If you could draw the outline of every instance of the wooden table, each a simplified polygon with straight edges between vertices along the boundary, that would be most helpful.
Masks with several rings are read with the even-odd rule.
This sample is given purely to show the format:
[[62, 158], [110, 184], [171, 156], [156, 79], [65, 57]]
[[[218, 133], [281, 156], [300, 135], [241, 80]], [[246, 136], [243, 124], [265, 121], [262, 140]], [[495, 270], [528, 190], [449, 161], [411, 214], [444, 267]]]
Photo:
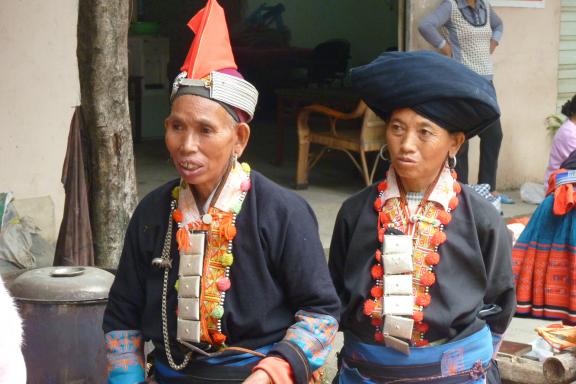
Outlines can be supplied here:
[[277, 121], [276, 144], [276, 162], [281, 165], [284, 161], [285, 145], [284, 141], [285, 131], [285, 121], [288, 117], [294, 119], [299, 109], [307, 105], [316, 104], [322, 104], [338, 110], [349, 111], [353, 109], [361, 99], [356, 92], [351, 88], [339, 87], [325, 87], [323, 88], [283, 88], [275, 90], [277, 98]]

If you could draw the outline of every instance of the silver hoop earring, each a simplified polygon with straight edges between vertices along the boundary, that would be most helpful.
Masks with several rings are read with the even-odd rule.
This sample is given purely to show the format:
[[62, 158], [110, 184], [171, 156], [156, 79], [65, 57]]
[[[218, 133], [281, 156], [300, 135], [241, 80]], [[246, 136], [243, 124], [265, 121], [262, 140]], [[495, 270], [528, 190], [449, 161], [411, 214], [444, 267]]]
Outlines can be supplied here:
[[451, 170], [455, 169], [455, 168], [457, 164], [457, 160], [456, 156], [450, 156], [449, 154], [447, 161], [448, 168], [452, 169]]
[[378, 156], [384, 161], [389, 161], [389, 157], [388, 159], [384, 154], [384, 153], [387, 149], [387, 144], [383, 144], [380, 149], [379, 152]]

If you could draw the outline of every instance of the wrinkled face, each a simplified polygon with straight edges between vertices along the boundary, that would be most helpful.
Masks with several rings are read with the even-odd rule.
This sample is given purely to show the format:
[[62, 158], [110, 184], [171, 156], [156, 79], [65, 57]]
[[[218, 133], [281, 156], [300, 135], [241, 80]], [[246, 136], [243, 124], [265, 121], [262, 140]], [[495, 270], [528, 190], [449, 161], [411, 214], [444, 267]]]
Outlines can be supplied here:
[[387, 126], [386, 135], [390, 159], [407, 192], [418, 192], [423, 191], [433, 182], [443, 166], [448, 156], [454, 156], [464, 141], [464, 133], [450, 133], [433, 122], [408, 108], [394, 110]]
[[165, 143], [178, 172], [185, 181], [201, 193], [209, 195], [216, 186], [228, 168], [233, 155], [240, 156], [246, 146], [249, 136], [249, 126], [244, 123], [236, 123], [227, 111], [217, 102], [199, 96], [189, 95], [184, 95], [176, 98], [172, 105], [170, 114], [165, 121]]

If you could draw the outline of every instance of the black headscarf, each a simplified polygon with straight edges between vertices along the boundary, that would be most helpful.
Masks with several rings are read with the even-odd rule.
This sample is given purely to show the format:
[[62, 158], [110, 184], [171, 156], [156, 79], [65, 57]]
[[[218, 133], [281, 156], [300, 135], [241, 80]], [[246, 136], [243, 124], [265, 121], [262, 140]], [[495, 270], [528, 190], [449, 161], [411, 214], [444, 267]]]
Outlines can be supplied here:
[[450, 132], [463, 132], [467, 139], [478, 134], [498, 119], [500, 113], [493, 85], [486, 79], [454, 60], [434, 52], [426, 51], [417, 52], [386, 52], [369, 64], [351, 69], [351, 78], [353, 85], [370, 108], [386, 121], [393, 111], [400, 108], [410, 108]]

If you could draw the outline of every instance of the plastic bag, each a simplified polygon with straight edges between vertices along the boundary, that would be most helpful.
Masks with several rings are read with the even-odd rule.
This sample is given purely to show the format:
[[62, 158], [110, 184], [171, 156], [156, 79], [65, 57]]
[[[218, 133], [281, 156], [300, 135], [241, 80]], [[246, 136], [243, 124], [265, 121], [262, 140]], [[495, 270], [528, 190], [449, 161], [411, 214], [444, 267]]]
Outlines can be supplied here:
[[545, 185], [531, 182], [527, 182], [521, 185], [520, 191], [520, 195], [522, 200], [523, 201], [530, 204], [540, 204], [544, 200], [546, 191], [544, 186]]

